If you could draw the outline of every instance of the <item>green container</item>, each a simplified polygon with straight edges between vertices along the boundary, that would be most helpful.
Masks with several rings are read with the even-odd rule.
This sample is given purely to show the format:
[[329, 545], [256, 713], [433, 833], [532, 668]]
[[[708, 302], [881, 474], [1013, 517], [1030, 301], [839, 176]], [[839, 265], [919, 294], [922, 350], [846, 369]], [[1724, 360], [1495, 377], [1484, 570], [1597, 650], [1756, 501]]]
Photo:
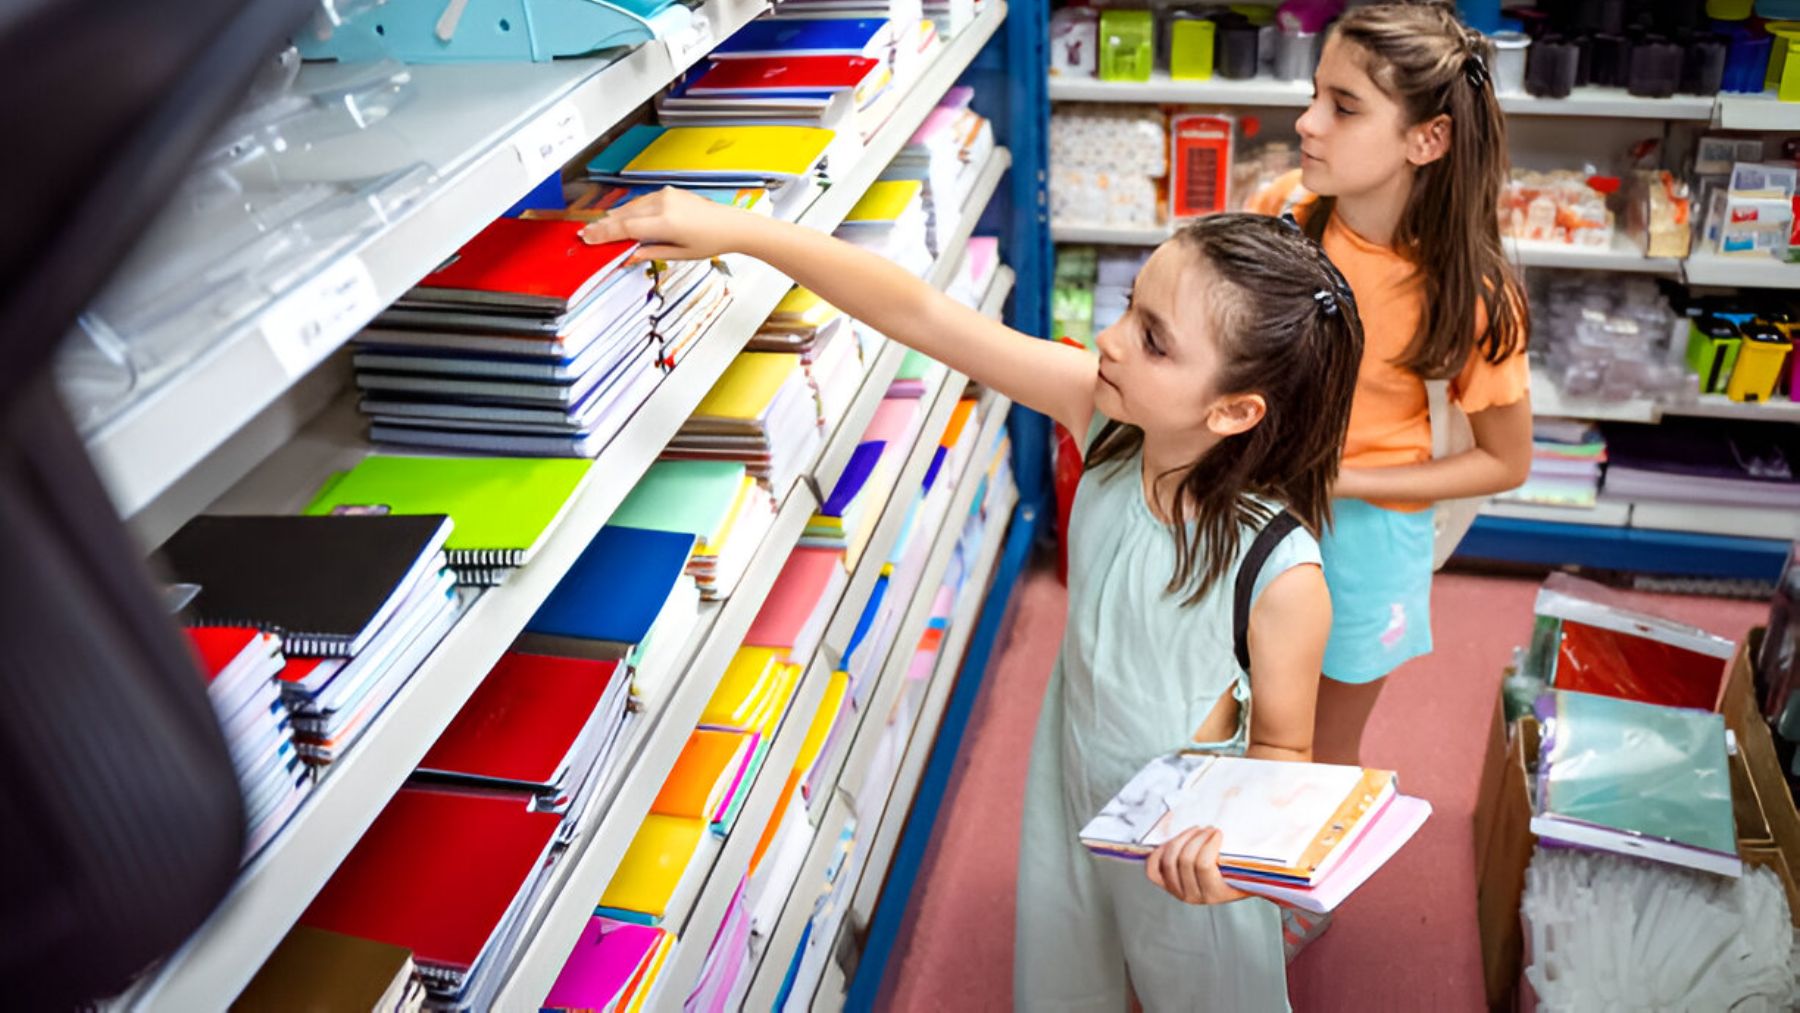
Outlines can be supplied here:
[[1154, 21], [1148, 10], [1108, 10], [1101, 13], [1099, 32], [1099, 75], [1102, 80], [1148, 82], [1154, 65]]
[[1686, 363], [1699, 377], [1699, 392], [1703, 394], [1724, 393], [1743, 342], [1741, 333], [1735, 324], [1722, 318], [1710, 316], [1696, 319], [1691, 323], [1686, 353]]
[[1216, 40], [1216, 23], [1209, 18], [1177, 15], [1171, 23], [1169, 64], [1171, 78], [1175, 80], [1207, 80], [1213, 77], [1214, 52]]

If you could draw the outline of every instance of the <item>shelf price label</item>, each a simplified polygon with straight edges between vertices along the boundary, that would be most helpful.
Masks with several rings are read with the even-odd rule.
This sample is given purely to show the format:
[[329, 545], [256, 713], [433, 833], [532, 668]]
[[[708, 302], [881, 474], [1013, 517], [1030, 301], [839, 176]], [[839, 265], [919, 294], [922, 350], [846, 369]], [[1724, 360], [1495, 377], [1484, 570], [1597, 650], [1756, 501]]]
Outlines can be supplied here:
[[273, 305], [264, 315], [263, 332], [276, 357], [291, 378], [303, 375], [381, 310], [381, 304], [372, 275], [359, 257], [349, 256], [336, 261]]
[[565, 100], [525, 128], [515, 144], [517, 155], [529, 178], [534, 183], [547, 177], [580, 151], [589, 139], [581, 113], [573, 102]]
[[709, 18], [702, 14], [696, 14], [688, 27], [665, 39], [671, 63], [678, 75], [693, 64], [702, 56], [711, 52], [718, 40]]

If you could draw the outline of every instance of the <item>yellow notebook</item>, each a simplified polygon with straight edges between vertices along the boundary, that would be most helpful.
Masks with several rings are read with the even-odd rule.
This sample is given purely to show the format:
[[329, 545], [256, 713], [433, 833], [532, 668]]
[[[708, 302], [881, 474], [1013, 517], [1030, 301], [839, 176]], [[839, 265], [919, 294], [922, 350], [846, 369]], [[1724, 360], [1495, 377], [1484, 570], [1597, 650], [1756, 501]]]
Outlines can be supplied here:
[[923, 182], [916, 180], [894, 180], [874, 182], [845, 218], [845, 222], [892, 222], [898, 220], [911, 204], [919, 198]]
[[834, 671], [831, 675], [823, 698], [810, 726], [794, 765], [793, 771], [803, 777], [808, 775], [821, 754], [824, 744], [836, 722], [848, 689], [848, 677], [846, 673]]
[[778, 674], [778, 659], [774, 649], [763, 647], [743, 647], [738, 650], [719, 682], [700, 719], [700, 725], [733, 729], [746, 729], [758, 706], [768, 692], [769, 684]]
[[600, 900], [601, 908], [633, 912], [660, 919], [666, 912], [669, 901], [683, 877], [707, 828], [705, 820], [652, 814], [647, 816], [626, 852]]
[[785, 663], [777, 666], [774, 678], [757, 704], [749, 723], [743, 730], [759, 732], [766, 741], [772, 739], [788, 709], [803, 671], [803, 666]]
[[812, 127], [764, 126], [674, 126], [665, 130], [625, 166], [625, 173], [670, 173], [743, 174], [767, 176], [800, 176], [812, 171], [835, 136], [832, 130]]
[[776, 395], [793, 374], [801, 369], [800, 356], [791, 353], [743, 352], [735, 359], [694, 411], [694, 417], [732, 419], [750, 421], [758, 420], [766, 413]]
[[809, 289], [799, 286], [793, 286], [770, 315], [768, 326], [817, 328], [840, 316], [841, 312]]

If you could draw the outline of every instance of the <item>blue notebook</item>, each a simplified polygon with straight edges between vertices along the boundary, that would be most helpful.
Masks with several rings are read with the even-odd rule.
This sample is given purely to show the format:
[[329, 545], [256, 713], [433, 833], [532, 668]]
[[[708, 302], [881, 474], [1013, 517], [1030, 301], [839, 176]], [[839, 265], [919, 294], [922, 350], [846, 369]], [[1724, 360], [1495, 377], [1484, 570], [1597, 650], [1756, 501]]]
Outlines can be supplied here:
[[598, 154], [588, 163], [587, 170], [591, 175], [602, 176], [618, 175], [627, 164], [641, 153], [664, 132], [665, 128], [660, 125], [639, 124], [629, 128]]
[[891, 23], [884, 19], [799, 19], [765, 18], [750, 22], [713, 50], [713, 57], [745, 57], [769, 55], [873, 55], [868, 50], [878, 47], [882, 34]]
[[831, 493], [819, 511], [822, 516], [840, 517], [860, 493], [880, 460], [886, 446], [886, 441], [869, 441], [858, 445]]
[[579, 557], [524, 630], [529, 635], [604, 642], [628, 646], [638, 645], [648, 634], [678, 581], [689, 579], [683, 574], [694, 543], [694, 535], [609, 526], [603, 528]]

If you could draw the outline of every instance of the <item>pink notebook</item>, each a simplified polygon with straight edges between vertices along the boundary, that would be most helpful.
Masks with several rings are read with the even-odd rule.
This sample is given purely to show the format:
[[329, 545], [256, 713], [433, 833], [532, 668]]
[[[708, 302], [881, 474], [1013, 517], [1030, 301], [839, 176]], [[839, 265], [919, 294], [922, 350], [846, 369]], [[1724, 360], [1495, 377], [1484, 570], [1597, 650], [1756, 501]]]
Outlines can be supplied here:
[[1227, 882], [1240, 889], [1316, 913], [1332, 911], [1381, 868], [1422, 826], [1433, 810], [1428, 800], [1396, 794], [1379, 814], [1374, 824], [1357, 840], [1323, 881], [1310, 889], [1227, 875]]
[[773, 648], [789, 652], [786, 660], [803, 663], [810, 659], [847, 579], [841, 551], [827, 549], [797, 548], [791, 554], [743, 642], [747, 646]]
[[543, 1005], [545, 1009], [597, 1010], [610, 1008], [617, 1001], [659, 944], [665, 930], [595, 917], [590, 920]]
[[883, 401], [876, 411], [863, 436], [863, 442], [884, 441], [891, 448], [902, 441], [913, 427], [919, 414], [919, 406], [917, 400], [889, 398]]

